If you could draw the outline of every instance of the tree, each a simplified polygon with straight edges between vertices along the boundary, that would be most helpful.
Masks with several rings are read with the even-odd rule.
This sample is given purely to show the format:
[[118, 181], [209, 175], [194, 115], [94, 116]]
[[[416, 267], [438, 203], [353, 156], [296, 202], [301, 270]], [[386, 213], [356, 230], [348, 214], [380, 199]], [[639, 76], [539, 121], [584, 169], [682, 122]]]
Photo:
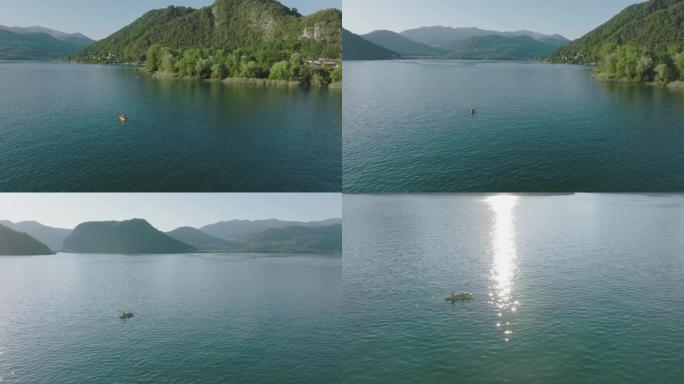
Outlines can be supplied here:
[[331, 74], [331, 81], [336, 83], [341, 82], [343, 78], [343, 74], [342, 67], [341, 65], [338, 65], [338, 67], [334, 68]]
[[274, 63], [270, 70], [269, 79], [276, 80], [290, 80], [290, 70], [288, 61], [281, 61]]
[[674, 78], [672, 71], [668, 65], [661, 63], [655, 67], [654, 72], [655, 70], [655, 75], [654, 80], [658, 82], [667, 83], [671, 82]]
[[212, 66], [211, 71], [211, 77], [214, 79], [220, 80], [224, 79], [229, 76], [228, 75], [228, 70], [225, 65], [226, 64], [221, 63], [217, 63]]
[[147, 50], [145, 67], [148, 72], [156, 72], [159, 68], [159, 64], [161, 60], [161, 51], [162, 49], [160, 45], [154, 44]]
[[676, 54], [672, 57], [673, 61], [673, 63], [677, 72], [677, 78], [684, 81], [684, 52], [683, 52]]
[[252, 60], [243, 60], [240, 67], [240, 76], [246, 78], [258, 78], [260, 73], [259, 67], [256, 61]]
[[320, 67], [313, 69], [313, 73], [310, 80], [309, 85], [316, 87], [324, 87], [330, 84], [330, 73], [327, 69]]
[[196, 60], [194, 73], [196, 77], [197, 75], [201, 79], [209, 79], [212, 74], [212, 70], [210, 62], [208, 59], [202, 58], [201, 57]]
[[648, 56], [641, 56], [637, 62], [635, 67], [636, 79], [640, 81], [648, 81], [653, 79], [654, 62], [652, 58]]
[[170, 52], [166, 52], [168, 53], [164, 53], [161, 59], [161, 63], [160, 67], [162, 71], [170, 73], [174, 73], [177, 71], [176, 64], [176, 57]]

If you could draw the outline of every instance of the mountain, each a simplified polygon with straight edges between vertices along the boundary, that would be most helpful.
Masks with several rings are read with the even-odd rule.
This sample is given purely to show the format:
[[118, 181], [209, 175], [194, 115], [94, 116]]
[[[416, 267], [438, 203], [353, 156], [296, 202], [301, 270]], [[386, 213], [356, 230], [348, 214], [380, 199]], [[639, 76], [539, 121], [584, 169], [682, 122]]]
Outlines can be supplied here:
[[399, 58], [401, 56], [397, 53], [375, 44], [343, 28], [342, 32], [343, 48], [343, 60], [386, 60]]
[[9, 27], [0, 25], [0, 30], [7, 30], [7, 31], [19, 34], [31, 34], [42, 33], [47, 34], [56, 39], [72, 44], [77, 47], [82, 48], [93, 43], [95, 41], [80, 33], [66, 33], [39, 26], [25, 27]]
[[71, 234], [72, 230], [68, 229], [56, 228], [46, 226], [34, 221], [30, 221], [14, 223], [9, 221], [0, 221], [0, 225], [3, 225], [16, 231], [25, 233], [33, 237], [48, 246], [52, 251], [57, 252], [62, 250], [65, 239]]
[[383, 30], [379, 30], [360, 36], [364, 39], [372, 43], [397, 53], [404, 57], [431, 57], [445, 55], [448, 51], [413, 41], [400, 34], [391, 31]]
[[[0, 26], [0, 59], [51, 59], [71, 56], [87, 45], [93, 42], [86, 37], [79, 34], [67, 34], [38, 27], [24, 28]], [[61, 36], [56, 37], [52, 35]]]
[[668, 50], [671, 46], [684, 47], [684, 0], [651, 0], [628, 7], [607, 22], [587, 34], [581, 38], [561, 48], [549, 56], [550, 61], [556, 62], [579, 63], [596, 63], [603, 54], [614, 50], [619, 46], [631, 45], [652, 52], [660, 52]]
[[512, 38], [513, 37], [527, 36], [535, 40], [559, 47], [570, 41], [561, 35], [548, 35], [526, 30], [522, 30], [510, 32], [503, 32], [490, 30], [486, 30], [473, 27], [467, 28], [459, 28], [439, 26], [430, 26], [407, 30], [400, 33], [403, 36], [413, 41], [437, 48], [452, 49], [456, 42], [466, 40], [475, 37], [500, 36]]
[[200, 231], [219, 238], [230, 241], [239, 241], [247, 236], [260, 233], [270, 229], [274, 229], [298, 226], [313, 228], [326, 226], [330, 225], [341, 224], [341, 219], [332, 219], [321, 221], [306, 222], [288, 221], [273, 219], [268, 220], [257, 220], [253, 221], [247, 220], [236, 220], [220, 222], [202, 227]]
[[243, 251], [254, 253], [304, 253], [327, 254], [338, 254], [342, 252], [342, 224], [334, 224], [332, 225], [320, 226], [316, 227], [296, 226], [281, 228], [272, 228], [265, 231], [247, 236], [242, 242], [244, 244]]
[[30, 236], [22, 232], [18, 232], [3, 225], [0, 225], [0, 255], [49, 255], [53, 253], [47, 246]]
[[450, 48], [454, 51], [449, 54], [449, 58], [466, 59], [503, 60], [521, 60], [538, 58], [546, 55], [557, 49], [557, 46], [551, 43], [546, 43], [525, 35], [509, 37], [494, 35], [482, 36], [472, 37], [462, 41], [454, 42]]
[[91, 222], [80, 224], [64, 242], [64, 250], [68, 252], [85, 253], [146, 254], [183, 253], [194, 251], [192, 247], [182, 242], [172, 238], [156, 229], [146, 221], [141, 219], [135, 219], [127, 221]]
[[171, 6], [164, 9], [150, 11], [129, 25], [110, 36], [88, 47], [76, 55], [77, 60], [87, 62], [140, 62], [145, 61], [147, 50], [154, 44], [174, 50], [186, 50], [192, 48], [202, 48], [223, 49], [230, 51], [238, 49], [251, 54], [276, 55], [283, 51], [297, 52], [308, 58], [339, 58], [341, 51], [340, 33], [342, 16], [341, 11], [333, 9], [323, 10], [308, 16], [301, 16], [295, 8], [291, 9], [274, 0], [217, 0], [210, 6], [198, 9]]
[[471, 37], [480, 36], [486, 36], [499, 34], [499, 32], [479, 29], [474, 27], [468, 28], [459, 28], [439, 26], [429, 26], [406, 30], [399, 34], [413, 41], [434, 47], [445, 47], [451, 44], [455, 41], [460, 41], [465, 40]]
[[210, 235], [195, 228], [189, 227], [182, 227], [166, 233], [169, 236], [175, 239], [191, 246], [198, 250], [205, 251], [228, 251], [236, 248], [238, 246], [235, 243]]

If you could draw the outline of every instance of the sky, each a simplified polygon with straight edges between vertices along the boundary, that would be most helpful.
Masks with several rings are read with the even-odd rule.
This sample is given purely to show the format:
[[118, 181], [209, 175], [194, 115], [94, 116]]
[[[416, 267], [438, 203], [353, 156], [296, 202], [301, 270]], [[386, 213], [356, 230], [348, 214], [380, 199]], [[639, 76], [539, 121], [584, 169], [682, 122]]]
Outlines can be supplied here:
[[364, 34], [381, 28], [398, 32], [418, 27], [439, 25], [457, 27], [473, 27], [501, 31], [511, 31], [524, 29], [547, 34], [559, 33], [568, 38], [577, 39], [607, 21], [629, 5], [641, 2], [637, 0], [476, 0], [343, 0], [343, 22], [346, 29], [358, 34]]
[[142, 193], [128, 194], [29, 193], [15, 194], [0, 194], [0, 220], [18, 221], [37, 221], [45, 225], [62, 228], [72, 228], [85, 221], [125, 220], [135, 218], [144, 218], [159, 230], [168, 231], [183, 226], [199, 227], [217, 222], [238, 219], [258, 220], [275, 218], [283, 220], [314, 221], [341, 217], [341, 194], [312, 194], [302, 193], [270, 194], [262, 193], [243, 194], [237, 193], [223, 194], [219, 193], [197, 194], [146, 194]]
[[[149, 10], [164, 8], [171, 5], [199, 8], [213, 4], [213, 0], [70, 0], [0, 0], [0, 25], [25, 27], [30, 26], [41, 26], [69, 33], [80, 32], [97, 41], [108, 36], [129, 24]], [[325, 8], [342, 8], [342, 0], [279, 0], [285, 6], [297, 8], [300, 13], [306, 15]]]

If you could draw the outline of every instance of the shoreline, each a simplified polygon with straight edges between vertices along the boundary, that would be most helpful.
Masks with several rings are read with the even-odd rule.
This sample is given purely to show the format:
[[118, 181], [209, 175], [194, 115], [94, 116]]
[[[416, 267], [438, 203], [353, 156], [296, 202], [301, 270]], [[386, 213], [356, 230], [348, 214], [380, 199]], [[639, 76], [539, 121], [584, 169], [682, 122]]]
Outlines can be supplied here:
[[259, 88], [267, 87], [288, 88], [310, 88], [321, 89], [342, 90], [342, 82], [331, 83], [324, 87], [307, 86], [298, 81], [264, 79], [258, 78], [233, 78], [229, 77], [222, 80], [216, 79], [201, 79], [194, 77], [178, 77], [175, 73], [160, 71], [150, 73], [143, 67], [138, 67], [139, 71], [151, 76], [156, 79], [163, 80], [170, 80], [193, 81], [215, 83], [221, 83], [227, 85], [232, 85], [249, 86]]
[[668, 83], [652, 81], [641, 81], [625, 79], [619, 79], [611, 78], [603, 74], [599, 73], [595, 73], [591, 76], [594, 80], [606, 83], [614, 84], [635, 85], [646, 85], [656, 87], [661, 87], [669, 89], [675, 91], [684, 91], [684, 81], [680, 80], [676, 80]]

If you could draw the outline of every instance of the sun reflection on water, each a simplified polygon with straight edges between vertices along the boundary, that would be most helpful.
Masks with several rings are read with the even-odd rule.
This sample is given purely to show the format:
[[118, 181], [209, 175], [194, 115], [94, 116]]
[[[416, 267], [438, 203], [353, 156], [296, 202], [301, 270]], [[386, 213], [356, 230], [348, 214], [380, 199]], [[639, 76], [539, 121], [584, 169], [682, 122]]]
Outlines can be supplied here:
[[520, 304], [513, 296], [513, 283], [517, 256], [516, 252], [514, 216], [514, 209], [518, 202], [519, 197], [510, 195], [497, 195], [486, 198], [485, 202], [494, 213], [494, 224], [491, 232], [492, 250], [494, 256], [491, 273], [490, 294], [490, 302], [495, 308], [497, 312], [496, 328], [503, 331], [504, 340], [508, 342], [513, 335], [510, 318]]

